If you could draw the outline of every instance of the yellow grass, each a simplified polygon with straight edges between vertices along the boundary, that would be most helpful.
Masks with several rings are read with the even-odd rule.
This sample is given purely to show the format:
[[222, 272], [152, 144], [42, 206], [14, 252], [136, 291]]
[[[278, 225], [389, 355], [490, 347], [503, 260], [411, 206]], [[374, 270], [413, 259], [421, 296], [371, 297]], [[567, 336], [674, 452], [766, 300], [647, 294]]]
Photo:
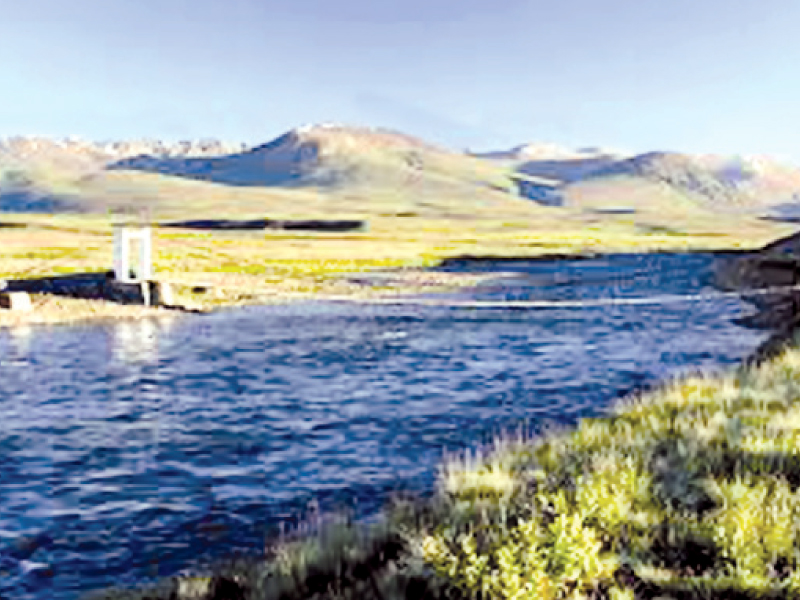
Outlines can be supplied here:
[[[657, 214], [617, 215], [595, 215], [574, 210], [516, 206], [498, 213], [454, 218], [424, 216], [398, 217], [375, 215], [355, 215], [368, 221], [366, 231], [351, 233], [257, 231], [195, 231], [154, 227], [154, 268], [157, 279], [175, 283], [182, 303], [199, 309], [265, 301], [266, 296], [291, 297], [300, 294], [369, 294], [423, 289], [417, 276], [397, 279], [394, 290], [369, 288], [349, 281], [350, 274], [375, 270], [405, 270], [432, 266], [447, 258], [461, 256], [537, 256], [555, 254], [757, 248], [792, 231], [791, 226], [730, 218], [670, 215], [666, 223]], [[20, 228], [0, 227], [0, 278], [19, 279], [78, 272], [110, 270], [112, 263], [112, 219], [106, 215], [2, 215], [0, 223], [26, 225]], [[440, 277], [438, 289], [473, 283], [472, 278]], [[0, 313], [0, 326], [25, 318]], [[194, 285], [213, 288], [202, 294], [189, 293]], [[208, 218], [211, 212], [199, 211], [183, 218]], [[312, 214], [304, 218], [332, 218], [324, 214]], [[54, 312], [50, 302], [51, 319], [69, 311]], [[243, 219], [242, 213], [223, 216]], [[428, 280], [424, 289], [432, 289]]]

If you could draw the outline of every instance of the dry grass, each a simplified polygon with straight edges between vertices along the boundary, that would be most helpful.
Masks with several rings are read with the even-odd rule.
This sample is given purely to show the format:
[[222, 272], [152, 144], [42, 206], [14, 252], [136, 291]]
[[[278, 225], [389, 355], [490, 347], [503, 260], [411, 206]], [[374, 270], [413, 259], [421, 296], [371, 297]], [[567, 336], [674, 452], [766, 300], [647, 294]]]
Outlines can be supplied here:
[[[448, 288], [471, 284], [470, 277], [440, 276], [439, 287], [432, 288], [412, 270], [432, 266], [447, 258], [464, 255], [537, 257], [542, 255], [608, 252], [673, 251], [735, 248], [757, 248], [791, 231], [791, 226], [741, 219], [691, 215], [671, 215], [667, 220], [652, 212], [633, 215], [597, 215], [567, 210], [524, 206], [525, 210], [457, 218], [415, 216], [399, 217], [371, 215], [365, 232], [347, 233], [255, 231], [243, 232], [154, 229], [154, 266], [157, 279], [176, 283], [181, 303], [203, 311], [211, 308], [329, 294], [357, 296]], [[101, 215], [4, 215], [1, 221], [25, 227], [0, 227], [0, 278], [18, 279], [79, 272], [108, 271], [112, 262], [112, 231], [109, 217]], [[35, 318], [48, 322], [71, 320], [68, 305], [83, 316], [135, 314], [131, 307], [112, 308], [39, 301]], [[401, 270], [405, 275], [382, 289], [352, 283], [352, 274], [377, 270]], [[0, 325], [24, 320], [29, 317], [2, 315]], [[206, 294], [193, 294], [189, 291], [198, 285], [210, 288]], [[201, 211], [191, 216], [200, 218], [208, 214]]]

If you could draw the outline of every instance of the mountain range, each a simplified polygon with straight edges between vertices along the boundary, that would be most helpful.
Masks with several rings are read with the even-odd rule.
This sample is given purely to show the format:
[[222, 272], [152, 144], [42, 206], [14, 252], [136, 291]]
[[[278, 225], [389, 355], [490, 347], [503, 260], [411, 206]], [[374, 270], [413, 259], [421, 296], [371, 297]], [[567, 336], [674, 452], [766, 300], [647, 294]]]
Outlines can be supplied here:
[[[325, 198], [346, 199], [350, 213], [399, 207], [406, 211], [468, 214], [474, 209], [568, 206], [591, 211], [713, 211], [779, 217], [800, 214], [800, 169], [765, 157], [702, 155], [659, 151], [635, 154], [600, 147], [575, 149], [540, 143], [491, 152], [469, 153], [454, 151], [394, 130], [323, 123], [296, 128], [265, 144], [254, 146], [210, 140], [169, 143], [156, 140], [90, 142], [73, 138], [60, 140], [29, 137], [0, 138], [0, 212], [102, 211], [121, 205], [170, 206], [192, 211], [191, 198], [212, 198], [218, 211], [227, 202], [226, 210], [238, 210], [236, 203], [246, 202], [248, 213], [283, 207], [283, 212], [301, 212], [304, 205], [325, 211]], [[342, 210], [340, 204], [329, 202], [330, 210]]]

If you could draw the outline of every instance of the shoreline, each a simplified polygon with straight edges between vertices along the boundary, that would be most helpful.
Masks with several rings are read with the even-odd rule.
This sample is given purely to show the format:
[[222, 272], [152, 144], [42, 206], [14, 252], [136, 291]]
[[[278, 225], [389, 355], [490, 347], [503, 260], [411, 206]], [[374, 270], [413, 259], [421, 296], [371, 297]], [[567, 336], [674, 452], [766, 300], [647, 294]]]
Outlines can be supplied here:
[[[188, 315], [213, 314], [224, 310], [247, 306], [267, 306], [308, 301], [347, 301], [356, 303], [382, 299], [403, 298], [423, 293], [447, 292], [466, 288], [498, 275], [440, 273], [425, 271], [386, 272], [389, 285], [376, 279], [374, 284], [359, 284], [348, 282], [343, 286], [338, 280], [312, 284], [322, 288], [315, 291], [297, 291], [276, 286], [271, 289], [263, 288], [240, 291], [239, 297], [225, 296], [228, 288], [221, 286], [212, 287], [210, 292], [218, 295], [210, 300], [194, 299], [178, 307], [154, 307], [120, 304], [105, 300], [88, 300], [48, 294], [31, 294], [33, 310], [27, 311], [0, 310], [0, 331], [16, 327], [70, 325], [76, 326], [109, 322], [134, 321], [145, 319], [179, 318]], [[366, 280], [371, 274], [365, 274]]]
[[440, 270], [456, 264], [478, 265], [495, 262], [541, 262], [590, 260], [616, 255], [642, 255], [653, 254], [683, 256], [703, 254], [732, 258], [752, 254], [752, 250], [732, 249], [677, 251], [653, 249], [643, 252], [553, 253], [534, 256], [514, 255], [461, 255], [445, 258], [433, 267], [423, 268], [412, 266], [363, 272], [341, 278], [329, 277], [319, 279], [293, 278], [279, 284], [251, 286], [252, 280], [243, 282], [242, 286], [200, 284], [196, 281], [170, 281], [185, 289], [203, 287], [203, 296], [199, 297], [186, 291], [178, 296], [179, 305], [175, 307], [153, 307], [120, 304], [105, 300], [88, 300], [48, 294], [31, 294], [33, 311], [0, 310], [0, 330], [23, 326], [82, 325], [124, 320], [138, 320], [148, 318], [176, 318], [189, 314], [211, 314], [222, 310], [245, 306], [266, 306], [307, 301], [363, 302], [382, 301], [429, 293], [445, 293], [468, 288], [488, 279], [503, 277], [503, 273], [463, 273]]
[[624, 255], [628, 256], [653, 254], [671, 256], [685, 256], [703, 254], [725, 256], [744, 256], [754, 254], [759, 250], [735, 248], [701, 249], [690, 250], [654, 249], [635, 252], [610, 251], [598, 252], [554, 253], [531, 256], [519, 255], [477, 255], [467, 254], [444, 258], [435, 268], [440, 268], [452, 264], [466, 263], [467, 264], [491, 262], [547, 262], [561, 260], [593, 260], [611, 256]]

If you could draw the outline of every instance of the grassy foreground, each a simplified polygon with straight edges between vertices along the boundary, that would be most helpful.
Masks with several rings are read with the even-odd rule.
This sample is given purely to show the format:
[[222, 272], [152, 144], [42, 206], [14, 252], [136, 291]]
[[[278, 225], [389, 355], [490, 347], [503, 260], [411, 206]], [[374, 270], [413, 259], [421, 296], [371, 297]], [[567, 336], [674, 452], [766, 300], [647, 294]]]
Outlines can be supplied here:
[[800, 406], [800, 353], [796, 337], [791, 347], [767, 362], [746, 364], [732, 371], [698, 374], [668, 381], [656, 390], [622, 399], [604, 417], [583, 420], [574, 428], [552, 429], [534, 438], [508, 436], [471, 455], [447, 458], [441, 467], [436, 493], [431, 499], [393, 499], [381, 524], [368, 531], [341, 524], [324, 528], [321, 534], [278, 543], [270, 548], [263, 559], [223, 563], [204, 577], [176, 579], [148, 591], [105, 591], [92, 599], [272, 598], [476, 598], [529, 599], [588, 598], [800, 598]]

